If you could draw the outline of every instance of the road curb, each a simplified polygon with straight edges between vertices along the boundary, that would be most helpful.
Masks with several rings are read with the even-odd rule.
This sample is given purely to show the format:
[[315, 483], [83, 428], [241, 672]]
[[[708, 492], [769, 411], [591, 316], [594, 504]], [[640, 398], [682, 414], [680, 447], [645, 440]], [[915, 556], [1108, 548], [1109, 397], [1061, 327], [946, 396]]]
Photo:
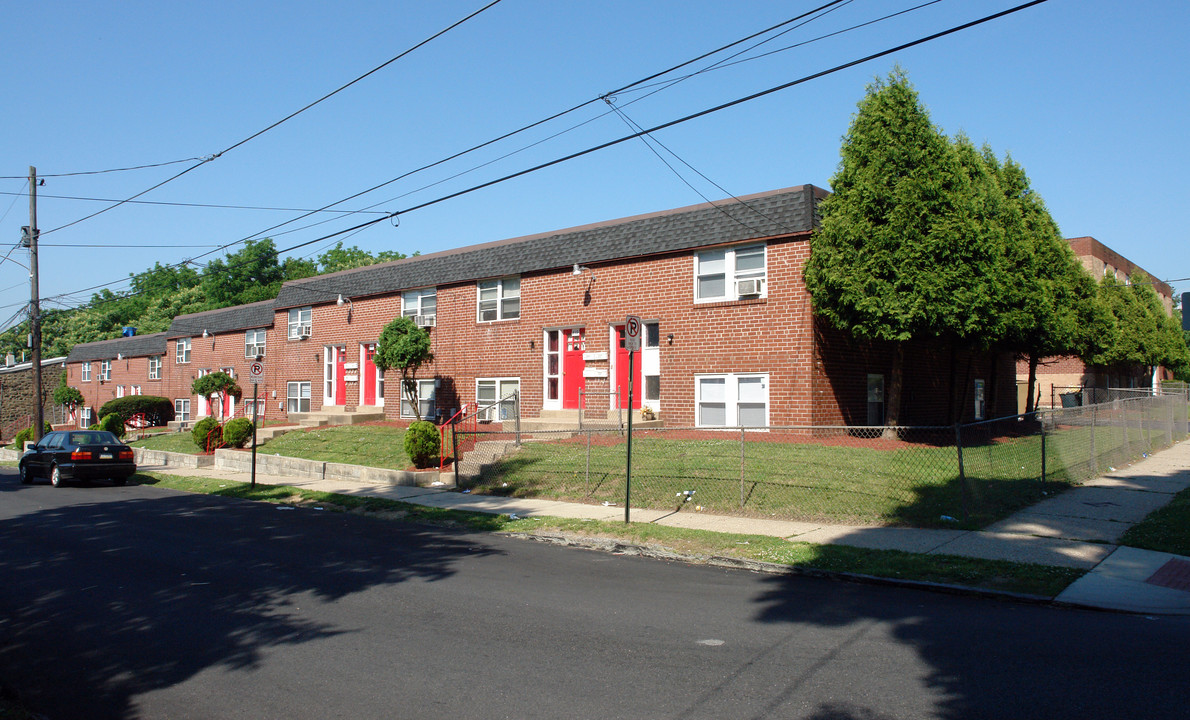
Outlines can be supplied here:
[[909, 588], [945, 594], [958, 595], [1037, 605], [1049, 605], [1065, 608], [1078, 608], [1082, 607], [1069, 603], [1059, 603], [1053, 597], [926, 581], [891, 578], [848, 572], [794, 566], [718, 555], [710, 556], [684, 554], [665, 549], [606, 538], [570, 536], [546, 533], [500, 532], [501, 535], [564, 546], [625, 555], [633, 555], [655, 559], [713, 566], [774, 575], [790, 575], [864, 584]]

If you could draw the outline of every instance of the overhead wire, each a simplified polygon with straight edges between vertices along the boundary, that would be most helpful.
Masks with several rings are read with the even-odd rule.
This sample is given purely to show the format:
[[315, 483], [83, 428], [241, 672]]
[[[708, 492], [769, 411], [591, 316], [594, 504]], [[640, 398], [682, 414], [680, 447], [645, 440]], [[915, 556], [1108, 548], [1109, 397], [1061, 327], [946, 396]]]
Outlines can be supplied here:
[[[112, 173], [154, 168], [194, 161], [202, 160], [204, 158], [194, 157], [177, 160], [129, 167], [116, 168], [93, 171], [85, 171], [49, 174], [39, 174], [38, 178], [48, 178], [71, 177]], [[0, 179], [20, 179], [20, 176], [0, 176]]]
[[[367, 210], [335, 210], [281, 207], [218, 204], [136, 200], [125, 200], [125, 204], [133, 204], [175, 207], [184, 207], [208, 209], [222, 209], [313, 213], [322, 212], [334, 212], [342, 214], [384, 214], [383, 211]], [[79, 196], [58, 195], [39, 193], [38, 199], [56, 199], [82, 201], [115, 203], [121, 201], [116, 199]], [[25, 192], [0, 191], [0, 195], [7, 195], [26, 196]]]
[[193, 165], [145, 190], [96, 212], [50, 230], [42, 231], [44, 235], [73, 226], [123, 205], [171, 182], [272, 130], [291, 119], [357, 83], [411, 53], [497, 4], [503, 0], [491, 0], [488, 4], [405, 50], [387, 61], [281, 119], [218, 152], [203, 158]]
[[[867, 62], [987, 23], [1044, 3], [1049, 0], [1031, 0], [1016, 6], [849, 61], [694, 113], [618, 138], [512, 173], [390, 213], [386, 216], [366, 221], [274, 252], [278, 255], [373, 226], [382, 222], [520, 177], [650, 134], [746, 103]], [[89, 287], [67, 294], [80, 294], [115, 284], [121, 280]]]

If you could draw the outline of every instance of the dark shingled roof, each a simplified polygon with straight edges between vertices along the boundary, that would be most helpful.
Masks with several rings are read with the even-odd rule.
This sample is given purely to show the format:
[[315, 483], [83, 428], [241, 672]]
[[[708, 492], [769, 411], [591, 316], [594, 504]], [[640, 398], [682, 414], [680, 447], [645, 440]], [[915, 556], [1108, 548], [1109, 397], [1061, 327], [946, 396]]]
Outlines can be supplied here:
[[189, 337], [200, 336], [205, 331], [212, 334], [272, 326], [274, 322], [274, 299], [249, 304], [177, 316], [173, 321], [166, 335], [167, 338]]
[[564, 268], [633, 257], [682, 251], [699, 247], [808, 232], [812, 230], [816, 222], [815, 206], [828, 192], [810, 184], [723, 201], [692, 206], [562, 230], [471, 246], [284, 283], [276, 302], [277, 309], [335, 302], [339, 294], [355, 298], [392, 293], [402, 290]]
[[166, 332], [119, 338], [75, 345], [66, 359], [66, 363], [116, 359], [119, 354], [125, 357], [139, 357], [164, 354], [166, 347]]

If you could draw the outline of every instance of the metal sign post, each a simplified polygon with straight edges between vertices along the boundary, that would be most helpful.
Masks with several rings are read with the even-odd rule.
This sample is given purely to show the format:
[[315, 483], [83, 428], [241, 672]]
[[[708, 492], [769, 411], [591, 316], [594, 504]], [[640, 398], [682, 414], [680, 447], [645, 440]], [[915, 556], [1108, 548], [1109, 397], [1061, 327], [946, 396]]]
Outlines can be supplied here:
[[259, 415], [259, 398], [258, 389], [264, 373], [263, 363], [258, 360], [250, 364], [249, 373], [254, 392], [253, 397], [254, 401], [253, 405], [251, 465], [251, 487], [255, 489], [256, 481], [257, 433], [257, 427]]
[[628, 407], [626, 468], [625, 524], [630, 523], [631, 466], [632, 432], [634, 387], [634, 361], [635, 355], [641, 348], [642, 321], [638, 316], [629, 315], [626, 320], [624, 336], [625, 340], [625, 348], [628, 353]]

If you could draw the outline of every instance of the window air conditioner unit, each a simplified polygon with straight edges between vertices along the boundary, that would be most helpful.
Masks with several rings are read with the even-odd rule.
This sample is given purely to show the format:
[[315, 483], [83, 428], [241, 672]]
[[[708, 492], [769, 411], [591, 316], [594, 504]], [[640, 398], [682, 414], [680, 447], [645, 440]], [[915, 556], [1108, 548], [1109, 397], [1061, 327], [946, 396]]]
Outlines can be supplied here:
[[436, 324], [436, 315], [416, 315], [414, 319], [416, 326], [420, 328], [434, 327]]
[[298, 333], [298, 337], [302, 339], [309, 338], [311, 335], [311, 326], [300, 326]]
[[737, 288], [737, 294], [741, 296], [758, 295], [762, 293], [763, 279], [747, 279], [745, 280], [738, 280], [736, 284]]

